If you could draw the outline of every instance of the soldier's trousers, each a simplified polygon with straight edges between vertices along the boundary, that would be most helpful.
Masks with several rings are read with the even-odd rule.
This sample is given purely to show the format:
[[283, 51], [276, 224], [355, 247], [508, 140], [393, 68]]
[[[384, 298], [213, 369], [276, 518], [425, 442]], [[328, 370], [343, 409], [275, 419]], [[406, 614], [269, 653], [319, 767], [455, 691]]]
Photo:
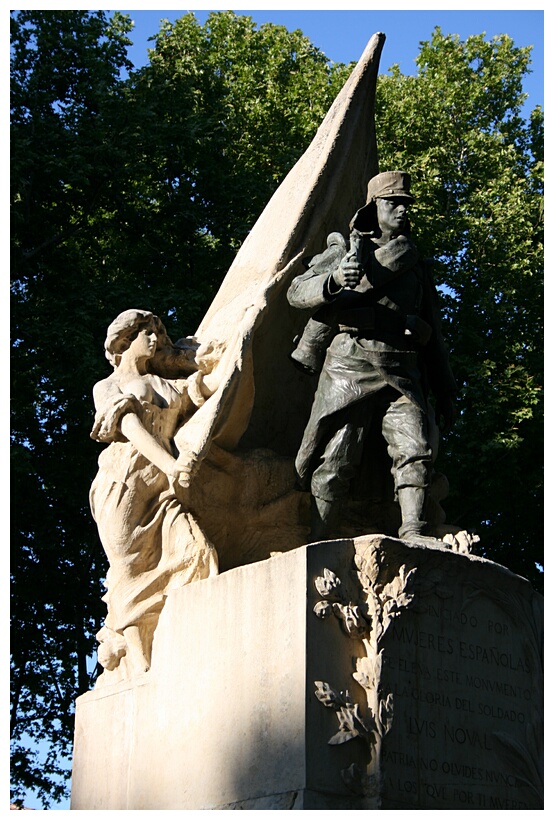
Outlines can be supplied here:
[[313, 472], [311, 482], [311, 494], [329, 502], [348, 495], [351, 480], [361, 462], [365, 438], [372, 423], [381, 419], [381, 429], [392, 464], [391, 471], [394, 479], [395, 491], [404, 487], [428, 487], [434, 458], [429, 416], [418, 406], [392, 388], [387, 387], [328, 417], [325, 421], [325, 429], [322, 439], [324, 446], [320, 454], [320, 463]]

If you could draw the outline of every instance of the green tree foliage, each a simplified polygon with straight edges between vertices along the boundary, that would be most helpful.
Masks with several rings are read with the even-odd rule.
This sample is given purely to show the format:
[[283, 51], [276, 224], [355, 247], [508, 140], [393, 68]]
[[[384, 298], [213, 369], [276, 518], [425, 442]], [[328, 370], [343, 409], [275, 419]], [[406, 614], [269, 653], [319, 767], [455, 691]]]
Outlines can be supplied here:
[[[12, 397], [12, 703], [11, 724], [14, 797], [21, 797], [25, 789], [33, 787], [46, 805], [64, 793], [63, 774], [71, 755], [72, 720], [74, 696], [90, 687], [85, 658], [93, 651], [93, 636], [102, 614], [100, 578], [105, 569], [88, 509], [87, 483], [94, 475], [95, 451], [85, 432], [90, 422], [90, 376], [99, 363], [95, 348], [100, 335], [94, 326], [102, 291], [99, 276], [89, 277], [90, 265], [81, 237], [103, 194], [102, 185], [112, 161], [105, 111], [116, 108], [120, 70], [126, 66], [127, 24], [119, 17], [108, 23], [103, 13], [23, 11], [12, 16]], [[29, 750], [29, 738], [43, 742], [47, 750], [45, 765], [37, 751]]]
[[[91, 389], [110, 369], [102, 355], [105, 329], [118, 312], [132, 306], [156, 310], [175, 339], [195, 330], [240, 245], [278, 183], [302, 153], [349, 72], [334, 65], [299, 32], [267, 24], [258, 30], [251, 19], [226, 12], [211, 15], [204, 27], [189, 13], [172, 25], [165, 23], [155, 38], [150, 64], [135, 73], [125, 57], [131, 24], [125, 16], [85, 11], [19, 11], [12, 14], [12, 488], [12, 773], [15, 799], [34, 787], [45, 805], [65, 791], [53, 774], [62, 774], [71, 755], [73, 706], [76, 695], [91, 686], [87, 664], [105, 608], [101, 601], [105, 559], [88, 506], [88, 491], [96, 469], [99, 445], [87, 439], [93, 416]], [[49, 757], [43, 765], [29, 740], [44, 741]]]
[[[12, 12], [12, 700], [13, 798], [34, 787], [46, 806], [65, 791], [55, 775], [71, 756], [73, 700], [92, 683], [87, 665], [105, 609], [101, 601], [105, 559], [88, 506], [88, 490], [96, 469], [99, 445], [87, 439], [93, 416], [91, 388], [109, 369], [102, 355], [105, 328], [119, 311], [133, 306], [153, 310], [163, 318], [173, 339], [194, 332], [245, 236], [282, 178], [306, 148], [350, 70], [332, 63], [300, 33], [225, 12], [212, 13], [203, 27], [190, 12], [155, 34], [149, 65], [134, 72], [126, 57], [131, 21], [115, 12], [33, 10]], [[508, 38], [460, 40], [437, 33], [422, 46], [417, 77], [405, 77], [397, 70], [379, 80], [377, 117], [382, 169], [400, 167], [412, 170], [418, 201], [413, 214], [421, 248], [438, 257], [437, 279], [444, 287], [446, 328], [461, 389], [459, 422], [443, 447], [442, 466], [452, 485], [447, 518], [478, 529], [488, 557], [534, 579], [541, 515], [541, 275], [542, 115], [538, 109], [527, 122], [521, 118], [521, 82], [530, 59], [528, 49], [516, 49]], [[41, 740], [48, 751], [45, 765], [31, 749]]]
[[445, 504], [449, 521], [479, 532], [483, 554], [541, 585], [541, 576], [535, 564], [542, 564], [543, 407], [542, 403], [543, 343], [543, 122], [541, 108], [535, 109], [528, 121], [522, 118], [522, 79], [528, 68], [531, 48], [516, 48], [510, 37], [471, 36], [465, 41], [436, 29], [430, 42], [423, 43], [417, 61], [417, 76], [402, 76], [397, 66], [379, 84], [377, 122], [381, 168], [410, 168], [418, 200], [412, 211], [419, 245], [427, 255], [436, 257], [436, 280], [443, 290], [446, 330], [460, 391], [458, 423], [444, 444], [440, 464], [450, 482], [450, 495]]

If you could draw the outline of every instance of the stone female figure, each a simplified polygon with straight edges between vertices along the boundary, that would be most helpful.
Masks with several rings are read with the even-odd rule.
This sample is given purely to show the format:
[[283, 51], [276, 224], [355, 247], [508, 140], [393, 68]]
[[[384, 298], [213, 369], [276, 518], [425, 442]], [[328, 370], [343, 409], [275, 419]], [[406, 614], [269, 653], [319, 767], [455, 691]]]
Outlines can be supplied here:
[[187, 379], [165, 379], [151, 372], [153, 359], [162, 347], [171, 345], [160, 319], [147, 311], [128, 310], [118, 316], [109, 327], [105, 344], [106, 356], [114, 367], [114, 373], [96, 385], [93, 392], [97, 417], [90, 437], [110, 445], [100, 455], [98, 472], [90, 491], [91, 508], [110, 564], [106, 579], [108, 612], [104, 626], [98, 634], [100, 662], [109, 672], [119, 667], [119, 677], [146, 671], [150, 666], [152, 637], [169, 590], [217, 573], [217, 554], [187, 507], [186, 499], [190, 476], [190, 463], [179, 457], [174, 440], [176, 432], [210, 392], [207, 375], [205, 385], [199, 370]]

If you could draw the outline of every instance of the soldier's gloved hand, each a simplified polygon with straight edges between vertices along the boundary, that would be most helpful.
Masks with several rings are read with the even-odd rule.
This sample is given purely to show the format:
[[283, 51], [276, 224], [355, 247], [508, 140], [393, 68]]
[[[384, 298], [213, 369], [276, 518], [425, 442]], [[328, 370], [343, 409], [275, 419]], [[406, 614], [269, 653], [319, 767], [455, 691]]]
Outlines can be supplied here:
[[338, 270], [334, 272], [332, 278], [336, 285], [342, 288], [348, 288], [353, 289], [359, 284], [364, 272], [362, 266], [355, 257], [348, 254], [342, 261], [339, 266]]

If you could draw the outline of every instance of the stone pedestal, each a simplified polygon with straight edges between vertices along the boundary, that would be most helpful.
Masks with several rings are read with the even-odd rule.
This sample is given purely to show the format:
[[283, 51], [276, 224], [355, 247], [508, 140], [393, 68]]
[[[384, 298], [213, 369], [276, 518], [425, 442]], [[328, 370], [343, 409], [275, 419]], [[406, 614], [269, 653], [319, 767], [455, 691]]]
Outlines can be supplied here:
[[540, 616], [542, 600], [523, 579], [490, 562], [440, 549], [424, 549], [378, 535], [310, 545], [170, 592], [155, 634], [151, 671], [131, 681], [107, 685], [103, 681], [77, 701], [71, 809], [185, 809], [542, 808], [541, 764], [542, 682]]

